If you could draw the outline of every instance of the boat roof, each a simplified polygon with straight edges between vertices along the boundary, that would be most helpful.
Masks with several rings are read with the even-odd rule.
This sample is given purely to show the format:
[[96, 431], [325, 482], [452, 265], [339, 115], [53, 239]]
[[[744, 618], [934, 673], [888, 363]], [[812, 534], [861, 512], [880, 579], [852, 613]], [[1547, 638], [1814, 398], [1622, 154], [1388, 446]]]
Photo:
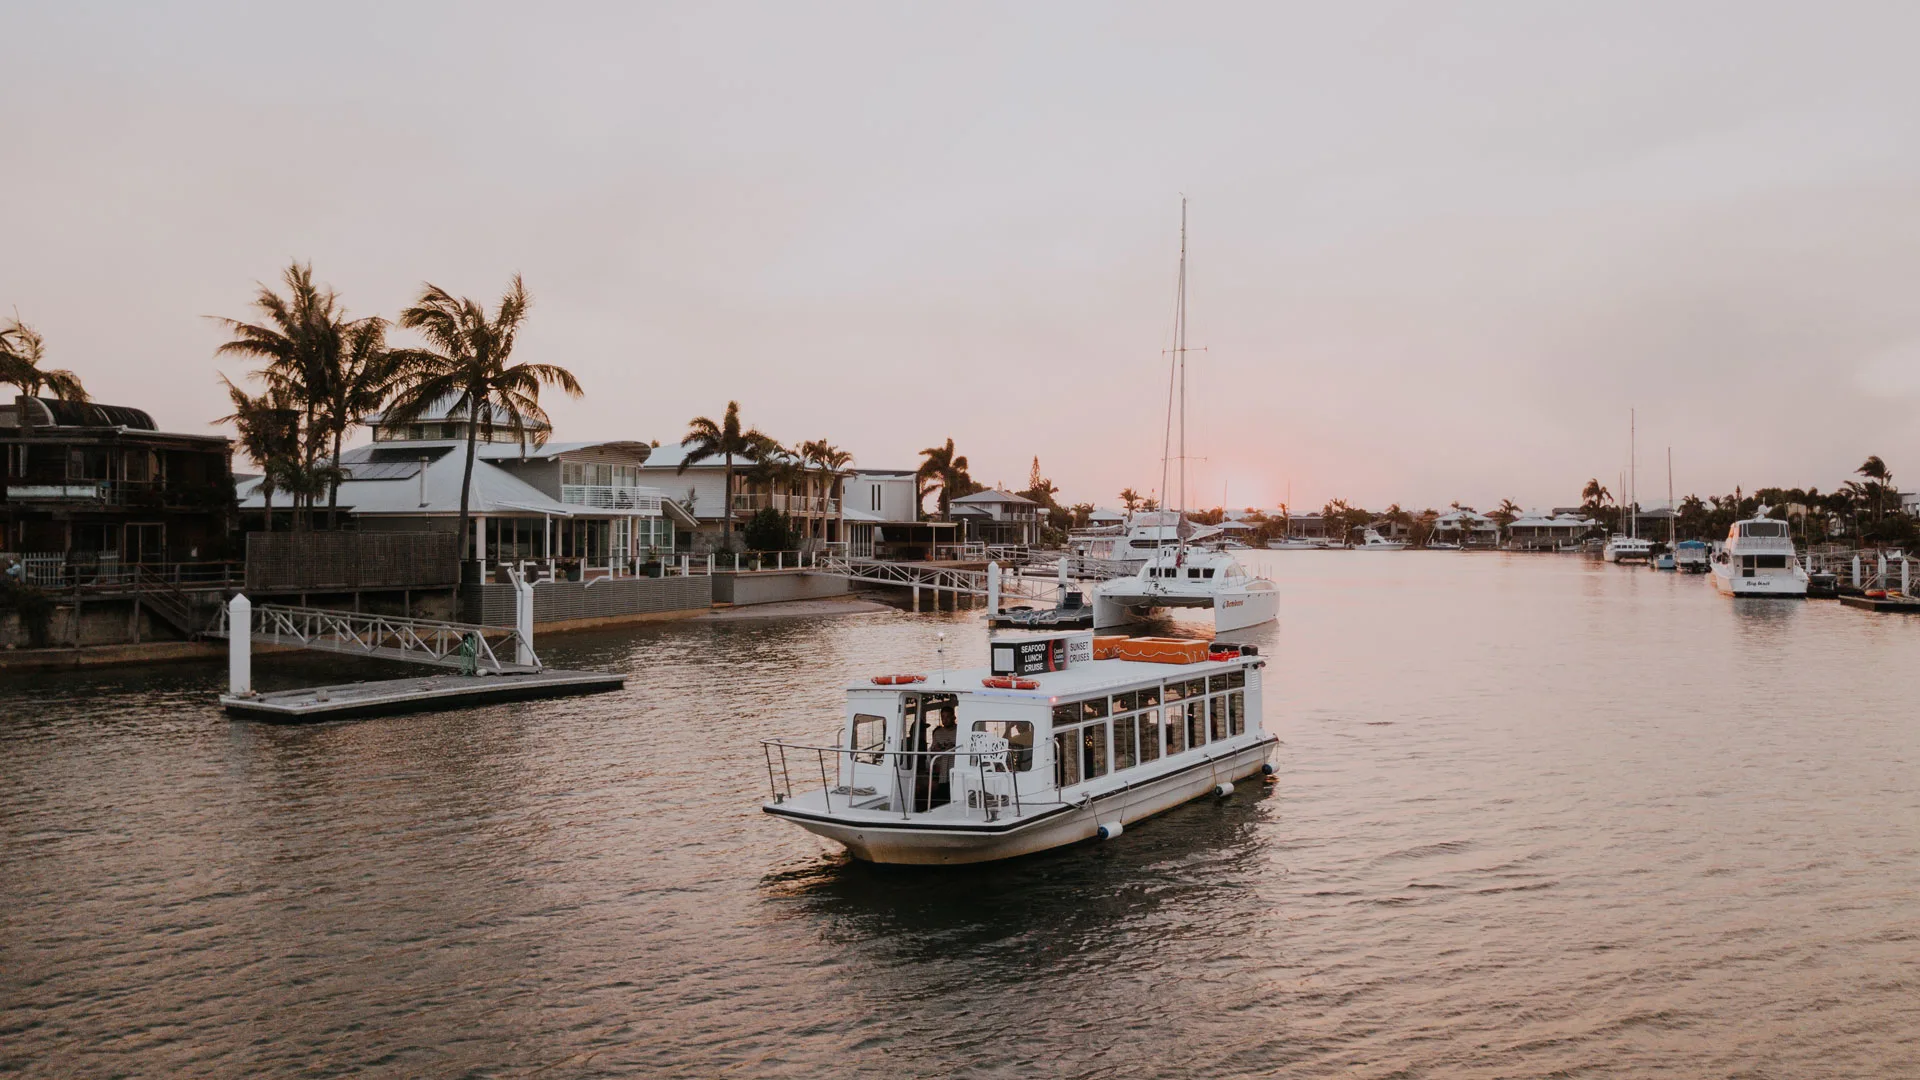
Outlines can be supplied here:
[[866, 680], [849, 683], [846, 690], [929, 692], [972, 694], [1050, 703], [1052, 699], [1073, 698], [1155, 682], [1177, 681], [1225, 672], [1261, 661], [1260, 656], [1246, 656], [1223, 660], [1180, 664], [1113, 659], [1082, 661], [1057, 671], [1020, 677], [1038, 684], [1034, 690], [995, 689], [982, 686], [982, 680], [996, 676], [989, 666], [926, 673], [926, 682], [894, 686], [877, 686]]

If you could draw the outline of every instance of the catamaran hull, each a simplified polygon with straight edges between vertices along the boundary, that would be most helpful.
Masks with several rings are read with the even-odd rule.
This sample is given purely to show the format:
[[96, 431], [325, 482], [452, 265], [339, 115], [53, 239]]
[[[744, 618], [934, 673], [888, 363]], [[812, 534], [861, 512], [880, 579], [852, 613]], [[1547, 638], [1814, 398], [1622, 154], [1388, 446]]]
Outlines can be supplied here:
[[790, 819], [815, 834], [843, 845], [854, 858], [873, 863], [899, 865], [955, 865], [998, 861], [1094, 839], [1103, 823], [1117, 822], [1127, 825], [1213, 793], [1221, 782], [1235, 782], [1261, 774], [1278, 739], [1270, 736], [1211, 758], [1202, 757], [1172, 773], [1145, 779], [1025, 821], [968, 825], [838, 821], [772, 804], [762, 804], [765, 812]]
[[1270, 583], [1262, 582], [1268, 587], [1226, 590], [1206, 596], [1184, 597], [1162, 594], [1095, 593], [1093, 608], [1093, 625], [1096, 629], [1120, 627], [1149, 617], [1155, 609], [1172, 607], [1209, 608], [1213, 609], [1216, 632], [1235, 631], [1275, 621], [1278, 615], [1279, 593]]

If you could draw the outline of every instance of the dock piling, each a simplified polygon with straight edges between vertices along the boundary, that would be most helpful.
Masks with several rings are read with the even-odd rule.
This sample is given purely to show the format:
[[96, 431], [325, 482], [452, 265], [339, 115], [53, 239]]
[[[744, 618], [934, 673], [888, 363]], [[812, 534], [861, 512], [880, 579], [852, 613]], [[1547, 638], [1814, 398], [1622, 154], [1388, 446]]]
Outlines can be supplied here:
[[1001, 567], [997, 561], [987, 563], [987, 605], [989, 617], [996, 616], [1001, 613]]
[[235, 698], [252, 696], [250, 667], [251, 623], [251, 602], [242, 594], [236, 594], [228, 604], [229, 650], [229, 694]]

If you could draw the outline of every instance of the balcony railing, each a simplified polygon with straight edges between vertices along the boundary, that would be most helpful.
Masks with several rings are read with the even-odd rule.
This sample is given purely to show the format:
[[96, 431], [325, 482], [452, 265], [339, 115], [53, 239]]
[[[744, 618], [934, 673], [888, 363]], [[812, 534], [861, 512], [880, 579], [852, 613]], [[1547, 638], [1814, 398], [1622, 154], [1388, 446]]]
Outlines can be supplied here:
[[159, 505], [166, 502], [167, 488], [162, 481], [100, 480], [72, 480], [43, 482], [15, 479], [6, 483], [7, 500], [18, 502], [94, 502], [106, 505]]
[[832, 497], [757, 493], [736, 493], [733, 497], [733, 509], [736, 514], [752, 514], [769, 507], [784, 513], [806, 515], [838, 516], [840, 501]]
[[662, 512], [662, 496], [654, 489], [609, 485], [563, 484], [561, 502], [598, 509], [624, 511], [657, 516]]

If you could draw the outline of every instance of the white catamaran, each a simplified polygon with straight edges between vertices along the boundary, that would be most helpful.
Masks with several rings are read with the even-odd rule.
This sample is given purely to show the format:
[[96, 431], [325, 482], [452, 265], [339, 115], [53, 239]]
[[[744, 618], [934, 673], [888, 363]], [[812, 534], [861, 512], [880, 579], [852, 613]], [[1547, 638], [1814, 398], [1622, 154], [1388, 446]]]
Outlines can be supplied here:
[[[1164, 434], [1162, 492], [1171, 492], [1167, 482], [1168, 465], [1177, 455], [1179, 488], [1172, 537], [1161, 531], [1142, 565], [1132, 574], [1100, 584], [1094, 592], [1094, 627], [1099, 628], [1120, 626], [1151, 613], [1155, 608], [1190, 607], [1213, 608], [1216, 632], [1236, 631], [1277, 619], [1279, 590], [1271, 580], [1249, 574], [1232, 554], [1218, 547], [1197, 545], [1194, 529], [1185, 516], [1186, 482], [1186, 331], [1187, 247], [1186, 204], [1183, 198], [1181, 212], [1181, 245], [1169, 395], [1168, 429]], [[1178, 447], [1175, 455], [1173, 420], [1178, 415]]]
[[1090, 631], [993, 639], [990, 667], [930, 674], [883, 675], [849, 685], [838, 739], [822, 743], [777, 738], [762, 741], [772, 796], [761, 809], [845, 846], [858, 859], [879, 863], [952, 864], [998, 860], [1095, 838], [1111, 839], [1144, 818], [1199, 797], [1231, 795], [1237, 781], [1274, 770], [1269, 759], [1278, 740], [1262, 728], [1263, 659], [1250, 647], [1162, 638], [1095, 638]]

